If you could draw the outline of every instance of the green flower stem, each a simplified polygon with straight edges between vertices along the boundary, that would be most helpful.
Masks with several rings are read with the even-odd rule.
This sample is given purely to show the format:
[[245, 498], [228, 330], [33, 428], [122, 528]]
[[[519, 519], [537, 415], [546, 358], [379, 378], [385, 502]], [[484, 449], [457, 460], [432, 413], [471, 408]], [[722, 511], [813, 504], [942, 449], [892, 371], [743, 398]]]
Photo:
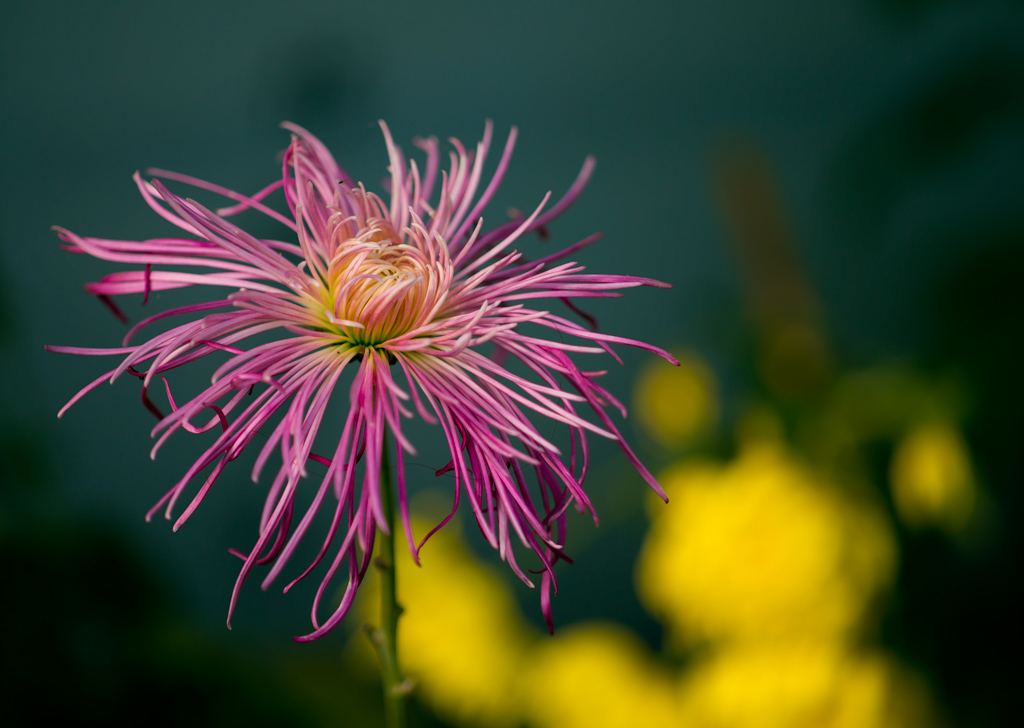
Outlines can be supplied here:
[[381, 663], [387, 728], [403, 728], [407, 725], [406, 714], [406, 699], [412, 688], [411, 680], [403, 679], [399, 666], [397, 644], [397, 627], [402, 608], [397, 602], [394, 548], [394, 500], [391, 481], [390, 456], [385, 433], [381, 462], [380, 486], [383, 510], [390, 535], [378, 532], [379, 546], [374, 563], [379, 573], [381, 601], [380, 627], [368, 631]]

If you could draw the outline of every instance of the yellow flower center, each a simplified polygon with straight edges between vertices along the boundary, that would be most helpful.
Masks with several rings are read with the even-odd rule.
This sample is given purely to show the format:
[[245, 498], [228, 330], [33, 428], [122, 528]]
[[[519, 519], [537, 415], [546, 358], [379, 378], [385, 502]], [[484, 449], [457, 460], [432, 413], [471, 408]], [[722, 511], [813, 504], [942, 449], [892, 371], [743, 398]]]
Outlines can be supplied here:
[[[324, 330], [339, 334], [354, 345], [375, 346], [383, 344], [429, 322], [443, 302], [451, 275], [451, 265], [445, 249], [442, 255], [405, 241], [386, 220], [369, 219], [364, 227], [358, 229], [351, 218], [336, 224], [331, 239], [335, 243], [319, 295]], [[437, 238], [436, 242], [443, 248], [445, 244]]]

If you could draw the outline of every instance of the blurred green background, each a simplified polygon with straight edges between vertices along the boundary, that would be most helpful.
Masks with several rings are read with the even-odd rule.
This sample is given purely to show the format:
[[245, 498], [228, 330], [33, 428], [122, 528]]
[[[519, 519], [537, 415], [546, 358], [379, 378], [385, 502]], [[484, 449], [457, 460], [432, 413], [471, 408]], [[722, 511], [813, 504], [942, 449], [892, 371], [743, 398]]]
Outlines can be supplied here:
[[[1019, 678], [1019, 574], [1024, 393], [1018, 379], [1024, 299], [1024, 9], [1018, 1], [882, 0], [686, 3], [255, 2], [10, 3], [0, 26], [0, 473], [0, 548], [3, 558], [1, 715], [4, 725], [38, 724], [42, 715], [68, 710], [85, 719], [188, 719], [199, 725], [373, 725], [381, 720], [374, 671], [358, 654], [360, 616], [319, 643], [298, 646], [288, 639], [307, 630], [311, 590], [244, 590], [230, 632], [223, 625], [238, 562], [226, 550], [251, 543], [264, 493], [241, 467], [229, 471], [181, 532], [142, 516], [180, 473], [194, 443], [171, 443], [155, 463], [148, 458], [151, 417], [139, 404], [135, 381], [99, 389], [57, 422], [55, 412], [105, 364], [44, 353], [43, 344], [117, 346], [124, 328], [81, 288], [108, 271], [108, 264], [60, 251], [51, 224], [102, 237], [143, 239], [162, 229], [130, 181], [134, 170], [156, 165], [252, 192], [280, 173], [275, 155], [289, 142], [278, 122], [292, 120], [317, 134], [355, 177], [376, 188], [387, 163], [376, 119], [384, 118], [405, 148], [416, 134], [477, 140], [485, 118], [520, 127], [520, 144], [489, 221], [567, 187], [587, 153], [598, 157], [597, 174], [584, 196], [551, 230], [554, 243], [568, 244], [600, 229], [606, 238], [581, 258], [591, 271], [625, 272], [670, 281], [673, 290], [641, 290], [588, 306], [603, 328], [687, 353], [684, 379], [646, 368], [651, 357], [626, 350], [606, 385], [641, 413], [625, 428], [647, 465], [678, 485], [685, 504], [694, 463], [743, 474], [755, 446], [775, 451], [786, 482], [813, 482], [872, 505], [889, 559], [871, 563], [863, 615], [843, 626], [842, 639], [899, 663], [928, 708], [903, 725], [1010, 726]], [[829, 713], [717, 713], [699, 675], [725, 652], [718, 624], [721, 579], [709, 579], [705, 612], [682, 585], [672, 598], [655, 595], [635, 566], [669, 516], [646, 504], [647, 489], [615, 447], [596, 442], [591, 491], [603, 524], [574, 519], [567, 546], [577, 563], [561, 570], [555, 622], [567, 635], [619, 633], [674, 700], [689, 701], [687, 725], [873, 725], [847, 716], [824, 687]], [[555, 645], [523, 636], [515, 674], [467, 690], [515, 695], [576, 690]], [[414, 715], [418, 725], [486, 725], [488, 713], [466, 708], [425, 677]], [[536, 594], [496, 569], [511, 627], [494, 620], [494, 630], [529, 635], [541, 624]], [[666, 562], [689, 574], [694, 559], [743, 571], [723, 555], [738, 539], [725, 539]], [[425, 450], [409, 468], [415, 489], [439, 488], [431, 472], [448, 459]], [[547, 725], [559, 701], [550, 695], [548, 707], [503, 713], [512, 724]], [[491, 569], [499, 563], [469, 526], [463, 544]], [[489, 673], [514, 658], [494, 651], [465, 669]], [[756, 678], [747, 677], [727, 704], [754, 701]], [[760, 691], [775, 706], [793, 692], [771, 684]], [[727, 514], [742, 508], [723, 486]]]

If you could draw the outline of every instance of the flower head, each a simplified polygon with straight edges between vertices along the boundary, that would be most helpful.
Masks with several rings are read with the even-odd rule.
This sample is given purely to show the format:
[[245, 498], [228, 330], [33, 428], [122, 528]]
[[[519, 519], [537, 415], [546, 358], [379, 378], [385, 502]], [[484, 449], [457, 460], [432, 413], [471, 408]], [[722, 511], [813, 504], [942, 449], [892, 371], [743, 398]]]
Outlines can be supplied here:
[[[147, 205], [183, 233], [136, 242], [83, 237], [60, 228], [59, 236], [69, 250], [142, 268], [108, 275], [85, 288], [116, 310], [109, 297], [187, 287], [211, 286], [228, 294], [155, 314], [131, 327], [119, 349], [47, 347], [54, 352], [122, 356], [121, 363], [79, 391], [60, 413], [101, 383], [127, 373], [142, 379], [144, 403], [159, 416], [152, 455], [175, 431], [212, 432], [213, 442], [154, 507], [170, 517], [187, 492], [192, 496], [173, 525], [177, 529], [195, 510], [227, 464], [240, 456], [263, 431], [251, 476], [257, 480], [275, 450], [279, 455], [253, 547], [247, 553], [230, 602], [233, 610], [242, 583], [256, 565], [270, 565], [262, 587], [278, 578], [321, 508], [334, 512], [317, 557], [286, 589], [328, 559], [312, 610], [313, 631], [300, 640], [316, 639], [340, 623], [369, 564], [377, 530], [389, 531], [382, 503], [381, 464], [395, 439], [397, 501], [413, 559], [425, 541], [414, 540], [408, 514], [403, 457], [416, 451], [403, 432], [402, 420], [415, 415], [442, 428], [451, 460], [437, 472], [454, 474], [454, 506], [434, 531], [451, 519], [464, 495], [484, 536], [525, 583], [533, 583], [517, 562], [513, 541], [538, 555], [542, 566], [542, 607], [550, 626], [554, 565], [563, 555], [567, 507], [594, 512], [583, 486], [589, 465], [588, 432], [615, 440], [648, 483], [664, 498], [661, 488], [622, 439], [606, 408], [625, 409], [597, 380], [601, 372], [580, 370], [569, 355], [607, 353], [617, 359], [612, 344], [635, 345], [676, 361], [656, 346], [591, 330], [531, 303], [545, 298], [577, 310], [571, 299], [617, 296], [620, 289], [665, 283], [625, 275], [592, 275], [568, 258], [600, 237], [596, 235], [533, 261], [512, 247], [565, 210], [579, 196], [595, 165], [589, 157], [565, 197], [546, 210], [550, 192], [530, 215], [484, 231], [481, 215], [505, 175], [517, 134], [513, 127], [491, 180], [483, 187], [483, 166], [491, 141], [491, 124], [473, 153], [453, 139], [449, 171], [442, 172], [438, 140], [417, 140], [426, 157], [424, 170], [405, 158], [381, 122], [390, 162], [389, 202], [351, 181], [318, 138], [293, 124], [281, 179], [250, 197], [194, 178], [158, 170], [134, 178]], [[218, 358], [209, 387], [177, 404], [164, 374], [206, 357]], [[254, 238], [228, 219], [250, 208], [271, 217], [289, 230], [287, 241]], [[341, 433], [329, 440], [330, 452], [318, 454], [313, 450], [329, 401], [348, 390], [348, 411]], [[191, 185], [222, 195], [235, 204], [215, 212], [169, 191], [160, 179]], [[342, 566], [349, 582], [340, 603], [326, 619], [319, 618], [319, 602]], [[160, 377], [172, 411], [163, 416], [146, 392]], [[311, 459], [327, 468], [310, 491], [297, 498]], [[132, 344], [138, 333], [176, 316], [186, 321]], [[565, 443], [559, 448], [536, 419], [565, 425]], [[262, 202], [280, 187], [289, 212], [285, 214]], [[209, 473], [192, 494], [193, 482], [209, 468]]]

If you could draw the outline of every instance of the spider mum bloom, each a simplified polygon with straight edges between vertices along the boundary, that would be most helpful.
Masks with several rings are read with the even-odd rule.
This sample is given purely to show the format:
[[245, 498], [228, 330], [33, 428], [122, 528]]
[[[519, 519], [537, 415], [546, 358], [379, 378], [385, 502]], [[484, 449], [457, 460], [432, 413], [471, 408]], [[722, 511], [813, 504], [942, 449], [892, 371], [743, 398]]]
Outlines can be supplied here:
[[[437, 139], [416, 140], [426, 157], [424, 170], [406, 159], [381, 121], [390, 163], [389, 202], [353, 183], [318, 139], [292, 123], [281, 179], [250, 197], [185, 175], [153, 170], [134, 178], [145, 203], [184, 234], [134, 242], [85, 237], [57, 229], [66, 249], [142, 268], [110, 274], [85, 288], [119, 312], [109, 297], [180, 288], [205, 285], [229, 292], [214, 299], [157, 313], [129, 329], [120, 348], [47, 347], [62, 353], [121, 356], [121, 362], [78, 392], [59, 414], [97, 386], [127, 373], [142, 379], [144, 404], [158, 416], [152, 457], [174, 432], [212, 433], [213, 441], [146, 517], [162, 509], [169, 520], [187, 492], [192, 497], [174, 521], [175, 530], [192, 514], [228, 463], [242, 455], [262, 429], [270, 430], [256, 457], [251, 476], [256, 482], [275, 451], [279, 453], [254, 544], [246, 555], [231, 598], [228, 623], [244, 581], [256, 565], [268, 565], [264, 590], [280, 575], [321, 509], [334, 513], [317, 555], [285, 591], [327, 560], [312, 608], [313, 631], [298, 640], [322, 637], [343, 619], [368, 568], [377, 531], [389, 532], [382, 499], [381, 465], [395, 439], [397, 504], [413, 559], [429, 535], [449, 521], [465, 496], [483, 535], [525, 583], [534, 586], [515, 556], [514, 541], [540, 557], [542, 609], [550, 627], [554, 565], [563, 555], [567, 507], [596, 514], [583, 488], [589, 462], [588, 433], [615, 440], [642, 476], [664, 498], [663, 490], [626, 444], [606, 410], [625, 408], [595, 380], [602, 372], [580, 370], [569, 355], [607, 353], [617, 359], [612, 344], [634, 345], [675, 361], [667, 352], [648, 344], [592, 330], [530, 303], [551, 298], [578, 312], [571, 299], [616, 296], [619, 289], [667, 284], [633, 276], [585, 274], [583, 266], [565, 260], [600, 237], [596, 235], [536, 260], [528, 260], [512, 246], [563, 212], [580, 195], [595, 165], [589, 157], [567, 194], [547, 210], [550, 192], [530, 215], [483, 232], [482, 214], [506, 172], [518, 132], [512, 128], [492, 178], [484, 186], [483, 167], [491, 141], [491, 123], [473, 152], [453, 138], [448, 172], [443, 172]], [[410, 527], [403, 457], [416, 451], [403, 432], [402, 421], [415, 415], [442, 428], [451, 459], [438, 473], [453, 473], [454, 503], [451, 513], [417, 544]], [[177, 404], [164, 374], [207, 357], [218, 357], [209, 388]], [[329, 402], [347, 391], [348, 410], [342, 430], [326, 456], [312, 452]], [[289, 241], [257, 239], [227, 219], [250, 208], [271, 217], [290, 231]], [[169, 191], [160, 178], [215, 192], [235, 203], [215, 212]], [[323, 620], [319, 603], [340, 571], [348, 584], [338, 606]], [[549, 420], [566, 426], [568, 445], [558, 448], [536, 423]], [[171, 409], [164, 417], [146, 392], [160, 377]], [[310, 459], [327, 468], [298, 500]], [[132, 344], [143, 330], [168, 319], [186, 321]], [[289, 211], [283, 214], [262, 202], [280, 188]], [[517, 360], [524, 365], [522, 377], [505, 366]]]

